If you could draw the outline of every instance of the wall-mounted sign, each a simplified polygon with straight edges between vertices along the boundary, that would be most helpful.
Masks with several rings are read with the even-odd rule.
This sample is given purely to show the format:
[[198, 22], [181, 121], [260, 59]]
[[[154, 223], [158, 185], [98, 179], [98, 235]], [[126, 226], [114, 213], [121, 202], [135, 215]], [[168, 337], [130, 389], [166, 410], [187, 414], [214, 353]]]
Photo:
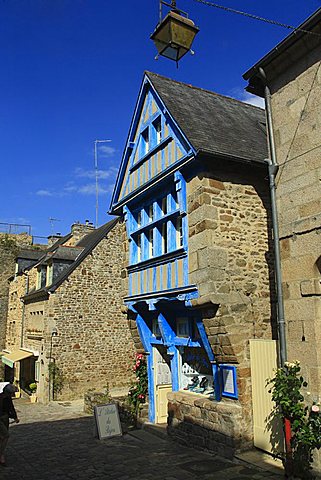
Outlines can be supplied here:
[[121, 426], [119, 416], [117, 405], [113, 404], [107, 404], [103, 405], [99, 405], [94, 407], [94, 413], [96, 426], [96, 430], [98, 434], [98, 438], [101, 439], [116, 436], [121, 436], [122, 434]]
[[222, 396], [236, 399], [238, 398], [237, 379], [236, 367], [232, 365], [221, 364], [219, 368], [220, 368], [221, 381], [222, 391]]

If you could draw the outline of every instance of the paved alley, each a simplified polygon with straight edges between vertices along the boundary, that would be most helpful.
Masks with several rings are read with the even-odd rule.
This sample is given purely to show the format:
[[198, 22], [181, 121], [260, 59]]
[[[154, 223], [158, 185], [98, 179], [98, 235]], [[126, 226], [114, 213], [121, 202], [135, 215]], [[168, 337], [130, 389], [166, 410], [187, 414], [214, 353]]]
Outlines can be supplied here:
[[22, 398], [14, 401], [21, 422], [10, 427], [11, 434], [7, 451], [7, 466], [0, 469], [0, 479], [5, 480], [20, 480], [24, 479], [33, 480], [98, 480], [103, 479], [116, 480], [194, 480], [198, 479], [213, 480], [277, 479], [282, 477], [246, 464], [236, 464], [215, 456], [182, 446], [167, 439], [160, 438], [144, 430], [137, 430], [123, 436], [99, 441], [93, 434], [94, 426], [93, 417], [83, 414], [81, 402], [56, 402], [46, 406], [30, 403]]

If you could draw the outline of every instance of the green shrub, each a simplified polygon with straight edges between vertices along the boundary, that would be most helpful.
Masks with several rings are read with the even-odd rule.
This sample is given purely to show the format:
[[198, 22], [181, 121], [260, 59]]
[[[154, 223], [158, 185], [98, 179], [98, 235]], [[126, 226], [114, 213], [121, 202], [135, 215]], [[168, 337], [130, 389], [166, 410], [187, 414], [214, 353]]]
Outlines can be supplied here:
[[[275, 376], [267, 381], [267, 385], [271, 385], [272, 400], [276, 403], [272, 415], [280, 418], [289, 420], [291, 427], [291, 456], [287, 455], [283, 456], [286, 470], [290, 475], [294, 474], [297, 478], [308, 479], [314, 478], [311, 472], [313, 460], [313, 450], [321, 448], [321, 423], [320, 406], [316, 401], [309, 405], [305, 404], [303, 395], [300, 390], [308, 385], [300, 373], [300, 363], [297, 361], [293, 363], [286, 362], [283, 368], [277, 369]], [[309, 392], [306, 392], [306, 396], [309, 397]]]

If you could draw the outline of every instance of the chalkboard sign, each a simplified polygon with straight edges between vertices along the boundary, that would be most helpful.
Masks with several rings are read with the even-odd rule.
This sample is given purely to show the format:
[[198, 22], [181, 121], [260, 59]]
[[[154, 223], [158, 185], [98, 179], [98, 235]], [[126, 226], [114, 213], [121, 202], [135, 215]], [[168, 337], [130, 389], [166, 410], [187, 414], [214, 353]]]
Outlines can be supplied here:
[[107, 404], [103, 405], [99, 405], [94, 407], [94, 412], [96, 427], [99, 439], [101, 439], [116, 436], [121, 436], [122, 434], [121, 426], [119, 416], [117, 405], [113, 404]]

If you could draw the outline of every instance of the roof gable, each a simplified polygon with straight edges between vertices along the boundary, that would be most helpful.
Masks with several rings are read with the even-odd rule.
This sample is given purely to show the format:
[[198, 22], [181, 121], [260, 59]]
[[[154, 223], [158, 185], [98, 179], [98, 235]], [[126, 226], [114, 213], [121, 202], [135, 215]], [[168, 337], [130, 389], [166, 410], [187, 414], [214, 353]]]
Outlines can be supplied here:
[[180, 82], [153, 73], [147, 72], [148, 77], [169, 111], [196, 152], [239, 159], [245, 161], [263, 162], [267, 155], [267, 144], [265, 130], [265, 113], [263, 109], [217, 93]]
[[165, 174], [186, 159], [191, 157], [194, 152], [192, 147], [178, 125], [168, 111], [164, 103], [150, 82], [149, 78], [145, 75], [142, 87], [138, 99], [128, 137], [127, 145], [124, 152], [121, 165], [116, 183], [112, 201], [112, 210], [141, 189], [152, 183], [158, 178]]
[[[115, 187], [111, 205], [111, 213], [120, 213], [119, 208], [141, 190], [160, 176], [177, 167], [185, 160], [199, 153], [242, 161], [263, 163], [267, 155], [267, 146], [265, 130], [265, 113], [262, 109], [216, 93], [172, 80], [157, 74], [146, 72], [136, 106]], [[161, 118], [163, 139], [160, 145], [155, 144], [155, 132], [153, 132], [153, 122], [159, 117]], [[148, 149], [144, 151], [144, 131], [148, 132]]]
[[76, 252], [77, 256], [63, 272], [54, 280], [52, 284], [38, 290], [31, 292], [23, 297], [26, 301], [37, 299], [41, 297], [48, 297], [48, 292], [53, 293], [71, 274], [85, 259], [94, 249], [109, 233], [119, 222], [119, 218], [115, 218], [83, 237], [72, 250]]

